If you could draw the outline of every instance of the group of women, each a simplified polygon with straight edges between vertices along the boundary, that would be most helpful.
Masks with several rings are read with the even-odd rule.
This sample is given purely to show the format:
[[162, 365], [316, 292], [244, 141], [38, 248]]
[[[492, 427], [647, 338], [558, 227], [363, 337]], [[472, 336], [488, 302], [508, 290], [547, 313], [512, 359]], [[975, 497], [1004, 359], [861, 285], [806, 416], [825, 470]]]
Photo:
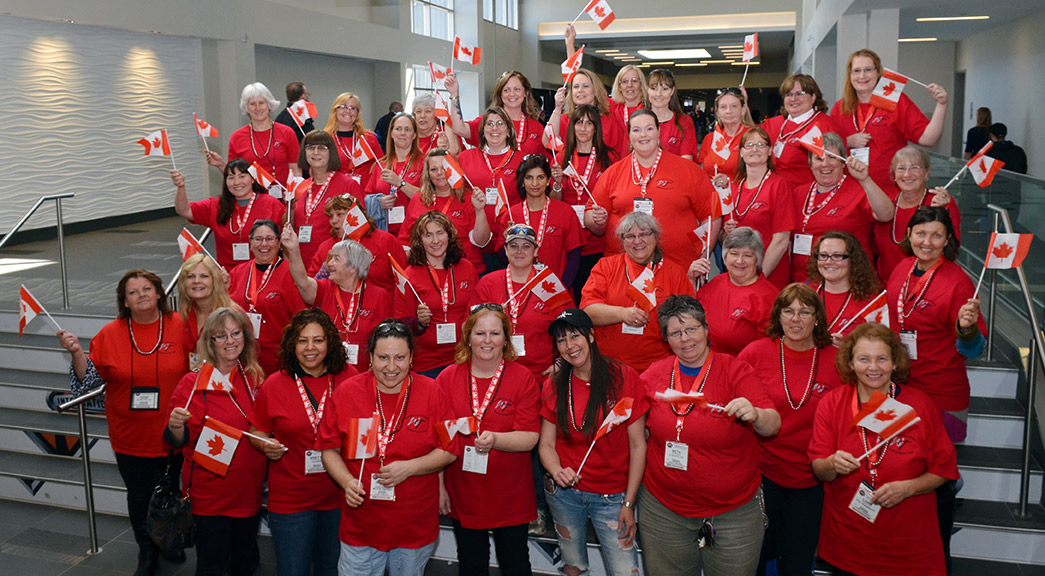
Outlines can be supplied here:
[[[773, 562], [780, 574], [809, 574], [817, 554], [840, 574], [943, 573], [956, 468], [953, 441], [963, 440], [970, 396], [963, 360], [982, 351], [985, 331], [971, 282], [956, 263], [959, 214], [946, 189], [928, 189], [929, 161], [921, 147], [939, 139], [948, 96], [938, 85], [927, 88], [938, 104], [928, 120], [906, 98], [891, 112], [868, 104], [882, 65], [872, 51], [852, 55], [845, 98], [829, 114], [814, 78], [796, 73], [781, 85], [785, 113], [753, 127], [743, 89], [726, 89], [715, 100], [717, 126], [701, 145], [678, 100], [671, 71], [622, 68], [609, 97], [596, 75], [583, 69], [558, 93], [548, 132], [540, 123], [529, 81], [516, 71], [499, 78], [488, 111], [464, 122], [453, 73], [447, 78], [451, 123], [437, 122], [433, 97], [417, 98], [413, 112], [391, 118], [385, 157], [359, 161], [359, 147], [380, 148], [361, 122], [361, 100], [351, 92], [337, 96], [326, 129], [289, 139], [269, 119], [279, 104], [261, 83], [244, 88], [241, 108], [250, 122], [230, 138], [228, 161], [212, 151], [207, 160], [225, 173], [221, 196], [190, 203], [182, 174], [172, 170], [177, 213], [214, 231], [217, 259], [201, 253], [186, 259], [178, 278], [179, 312], [168, 311], [160, 280], [145, 270], [128, 271], [116, 290], [120, 316], [94, 337], [89, 357], [72, 334], [58, 333], [73, 358], [71, 377], [76, 391], [108, 383], [110, 436], [128, 491], [128, 508], [140, 550], [138, 575], [154, 574], [159, 557], [143, 526], [148, 494], [168, 463], [181, 466], [183, 494], [190, 500], [197, 531], [197, 574], [251, 574], [259, 561], [256, 539], [264, 484], [280, 574], [421, 574], [435, 547], [440, 513], [451, 517], [462, 575], [487, 573], [490, 533], [503, 574], [530, 574], [527, 534], [548, 507], [562, 554], [562, 574], [589, 571], [585, 530], [591, 518], [608, 574], [637, 574], [642, 563], [650, 574], [753, 574]], [[915, 408], [922, 421], [891, 439], [852, 425], [853, 416], [881, 393]], [[796, 141], [816, 125], [827, 150], [846, 160], [806, 152]], [[262, 189], [247, 170], [255, 162], [276, 176], [282, 193]], [[889, 324], [866, 318], [884, 284]], [[721, 244], [725, 273], [710, 277], [715, 244]], [[218, 431], [241, 445], [202, 442]], [[716, 138], [726, 142], [728, 160], [711, 149]]]

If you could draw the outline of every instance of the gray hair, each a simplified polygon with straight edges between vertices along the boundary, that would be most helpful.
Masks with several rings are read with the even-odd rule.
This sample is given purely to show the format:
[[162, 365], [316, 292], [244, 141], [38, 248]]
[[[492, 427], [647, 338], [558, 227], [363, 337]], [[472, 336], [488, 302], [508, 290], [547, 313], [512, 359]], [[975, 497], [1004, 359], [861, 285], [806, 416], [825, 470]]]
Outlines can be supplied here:
[[671, 318], [678, 318], [684, 315], [688, 315], [701, 324], [707, 326], [705, 311], [701, 303], [693, 296], [682, 294], [669, 295], [666, 300], [657, 307], [657, 318], [662, 337], [667, 341], [667, 327], [668, 323]]
[[761, 269], [764, 253], [764, 242], [759, 232], [750, 227], [745, 226], [734, 229], [724, 240], [722, 244], [723, 255], [731, 249], [735, 249], [750, 248], [756, 254], [757, 267]]
[[331, 247], [331, 251], [338, 250], [345, 256], [347, 267], [356, 269], [356, 275], [359, 280], [365, 280], [368, 276], [370, 267], [374, 258], [370, 251], [358, 242], [346, 239], [336, 243]]
[[[825, 150], [829, 150], [844, 158], [847, 154], [845, 145], [841, 136], [834, 132], [827, 132], [822, 135], [823, 142]], [[808, 155], [810, 163], [814, 157], [813, 151], [809, 151]]]
[[420, 106], [424, 105], [430, 107], [434, 109], [436, 107], [436, 103], [435, 96], [431, 93], [426, 92], [415, 98], [412, 105], [414, 111]]
[[912, 164], [919, 166], [928, 172], [930, 168], [930, 158], [925, 149], [920, 146], [913, 144], [909, 144], [897, 151], [892, 159], [889, 172], [894, 173], [900, 162], [905, 160]]
[[260, 97], [264, 98], [267, 102], [269, 106], [269, 112], [270, 118], [275, 115], [280, 106], [281, 102], [275, 98], [269, 89], [263, 84], [259, 82], [255, 82], [244, 87], [239, 105], [242, 114], [249, 117], [248, 108], [248, 102], [251, 98]]
[[632, 227], [637, 227], [641, 230], [646, 231], [651, 231], [658, 240], [661, 233], [661, 228], [658, 222], [653, 216], [641, 211], [634, 211], [621, 218], [616, 229], [616, 236], [622, 243], [624, 235], [628, 233]]

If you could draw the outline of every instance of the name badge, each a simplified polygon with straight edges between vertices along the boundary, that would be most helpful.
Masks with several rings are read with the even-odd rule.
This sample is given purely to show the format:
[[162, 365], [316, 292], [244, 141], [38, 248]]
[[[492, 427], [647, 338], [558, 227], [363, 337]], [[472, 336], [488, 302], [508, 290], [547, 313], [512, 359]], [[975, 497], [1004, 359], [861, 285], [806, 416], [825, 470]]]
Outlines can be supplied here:
[[813, 236], [809, 234], [795, 234], [793, 242], [793, 254], [800, 255], [809, 256], [811, 253], [813, 240]]
[[255, 339], [260, 339], [260, 332], [262, 324], [262, 315], [259, 313], [247, 313], [248, 317], [251, 323], [253, 328], [253, 332]]
[[870, 166], [869, 159], [869, 147], [863, 147], [861, 148], [852, 148], [850, 151], [850, 155], [855, 157], [862, 162]]
[[672, 441], [667, 441], [665, 447], [665, 467], [686, 471], [688, 467], [688, 445], [684, 443]]
[[456, 342], [456, 324], [452, 323], [441, 323], [436, 325], [436, 334], [437, 344], [451, 344]]
[[233, 259], [236, 261], [245, 261], [250, 259], [249, 243], [232, 243]]
[[467, 472], [485, 475], [487, 472], [489, 453], [479, 453], [477, 449], [473, 446], [465, 446], [463, 460], [462, 469]]
[[496, 205], [499, 197], [498, 191], [498, 187], [489, 187], [485, 189], [486, 203], [488, 205]]
[[351, 344], [347, 342], [342, 342], [346, 353], [346, 363], [350, 365], [354, 365], [358, 363], [359, 344]]
[[130, 410], [159, 410], [159, 387], [132, 387], [131, 392], [131, 401]]
[[918, 360], [917, 341], [917, 331], [909, 330], [904, 330], [900, 332], [900, 338], [901, 342], [905, 347], [911, 360]]
[[306, 450], [304, 462], [306, 475], [312, 474], [325, 473], [325, 468], [322, 462], [321, 455], [323, 453], [319, 450]]
[[773, 148], [773, 154], [775, 158], [780, 158], [784, 150], [784, 140], [778, 140]]
[[585, 228], [584, 223], [584, 214], [587, 206], [583, 205], [571, 205], [576, 214], [579, 222], [582, 228]]
[[874, 523], [881, 509], [880, 505], [872, 503], [871, 499], [876, 491], [866, 482], [861, 482], [848, 508], [870, 522]]
[[513, 346], [518, 356], [526, 356], [525, 339], [523, 334], [512, 334], [511, 341]]
[[642, 335], [644, 332], [644, 326], [632, 326], [626, 323], [622, 323], [621, 326], [622, 334]]
[[653, 200], [648, 198], [634, 198], [633, 203], [633, 210], [637, 212], [643, 212], [649, 215], [653, 215]]
[[371, 474], [371, 480], [369, 494], [370, 499], [374, 500], [391, 501], [395, 501], [395, 487], [386, 487], [379, 483], [378, 480], [377, 474]]
[[299, 243], [311, 243], [312, 226], [308, 225], [309, 226], [300, 226], [298, 232], [298, 239]]
[[394, 206], [388, 210], [388, 224], [402, 224], [405, 220], [405, 206]]

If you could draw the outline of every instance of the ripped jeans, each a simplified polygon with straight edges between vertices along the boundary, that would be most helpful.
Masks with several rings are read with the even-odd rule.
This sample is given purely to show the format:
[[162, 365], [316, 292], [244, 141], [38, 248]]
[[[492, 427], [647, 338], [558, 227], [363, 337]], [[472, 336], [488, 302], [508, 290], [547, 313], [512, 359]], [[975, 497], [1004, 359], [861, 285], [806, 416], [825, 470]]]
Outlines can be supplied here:
[[[564, 489], [555, 484], [551, 477], [545, 477], [545, 495], [554, 523], [564, 564], [559, 570], [561, 574], [572, 576], [586, 576], [591, 573], [589, 569], [586, 531], [587, 519], [590, 515], [600, 545], [602, 559], [608, 576], [629, 576], [639, 574], [637, 551], [634, 544], [625, 550], [618, 541], [618, 527], [619, 515], [625, 494], [619, 493], [606, 495], [581, 491], [574, 488]], [[567, 566], [575, 569], [567, 571]]]

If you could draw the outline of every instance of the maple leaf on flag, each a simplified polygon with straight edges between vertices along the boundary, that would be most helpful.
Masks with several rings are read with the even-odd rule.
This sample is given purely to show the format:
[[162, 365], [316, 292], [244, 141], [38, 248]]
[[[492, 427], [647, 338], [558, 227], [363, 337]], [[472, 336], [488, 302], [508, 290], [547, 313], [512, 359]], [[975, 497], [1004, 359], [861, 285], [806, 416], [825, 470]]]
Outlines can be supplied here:
[[979, 162], [979, 168], [981, 172], [986, 173], [988, 170], [984, 160], [981, 158]]
[[753, 43], [749, 41], [746, 41], [744, 45], [744, 51], [751, 52], [753, 49]]
[[721, 198], [722, 203], [727, 205], [731, 205], [732, 203], [731, 195], [729, 194], [728, 194]]
[[890, 83], [886, 85], [883, 89], [883, 95], [886, 96], [891, 96], [896, 87], [895, 83], [891, 82]]
[[152, 140], [152, 145], [157, 148], [161, 147], [162, 141], [159, 137], [156, 138]]
[[643, 291], [648, 292], [646, 293], [651, 293], [655, 292], [655, 284], [652, 278], [647, 278], [643, 285]]
[[594, 10], [596, 14], [600, 19], [605, 17], [606, 14], [602, 6], [597, 6]]
[[355, 216], [350, 213], [346, 214], [345, 223], [345, 227], [354, 227], [358, 226], [358, 221]]
[[719, 139], [715, 140], [715, 148], [716, 152], [721, 152], [726, 146], [726, 141], [722, 139]]
[[546, 281], [542, 283], [542, 289], [546, 292], [554, 292], [556, 289], [556, 284], [550, 281]]
[[466, 55], [470, 56], [472, 53], [471, 49], [467, 47], [462, 47], [461, 50], [462, 53]]
[[208, 449], [209, 447], [208, 453], [213, 456], [219, 455], [225, 450], [224, 442], [221, 437], [215, 436], [207, 441]]
[[1006, 258], [1013, 253], [1013, 248], [1006, 243], [1002, 243], [1001, 245], [991, 251], [993, 255], [998, 258]]
[[896, 414], [894, 410], [886, 410], [874, 415], [877, 420], [885, 422], [890, 421], [896, 418]]
[[818, 147], [822, 147], [824, 146], [823, 142], [823, 138], [821, 135], [817, 135], [812, 138], [812, 142]]
[[883, 319], [884, 315], [883, 311], [879, 310], [876, 314], [875, 317], [874, 322], [881, 324]]

